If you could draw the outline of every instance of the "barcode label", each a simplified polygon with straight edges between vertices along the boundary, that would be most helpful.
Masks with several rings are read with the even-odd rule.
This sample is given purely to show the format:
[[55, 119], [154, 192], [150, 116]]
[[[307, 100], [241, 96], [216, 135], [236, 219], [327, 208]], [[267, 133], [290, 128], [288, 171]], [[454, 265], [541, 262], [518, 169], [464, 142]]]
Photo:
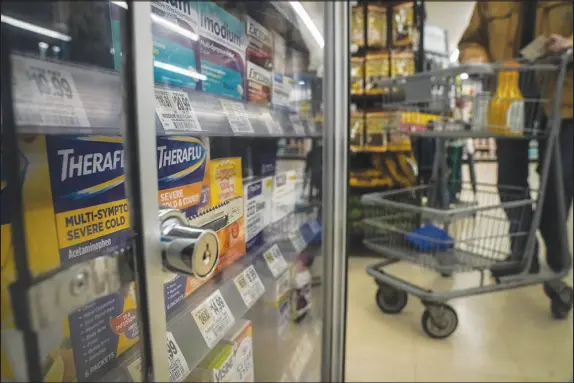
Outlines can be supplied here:
[[217, 290], [196, 308], [191, 313], [205, 341], [209, 348], [213, 348], [231, 327], [235, 324], [235, 319], [232, 313], [219, 290]]
[[301, 122], [300, 118], [298, 114], [291, 114], [289, 117], [292, 124], [294, 130], [297, 135], [305, 135], [305, 131], [304, 127]]
[[321, 228], [321, 227], [317, 221], [315, 220], [313, 220], [309, 222], [309, 226], [313, 234], [316, 234], [320, 232]]
[[170, 382], [179, 382], [183, 380], [188, 374], [190, 370], [186, 361], [172, 333], [168, 332], [167, 334], [166, 343], [168, 354]]
[[278, 301], [290, 290], [290, 276], [288, 272], [284, 272], [277, 280], [276, 285], [276, 295], [275, 300]]
[[263, 253], [264, 259], [268, 267], [274, 278], [278, 277], [286, 270], [288, 266], [282, 253], [277, 244], [274, 244], [273, 246]]
[[265, 123], [269, 134], [272, 135], [283, 135], [283, 131], [280, 124], [278, 123], [270, 112], [266, 112], [262, 114], [262, 119]]
[[141, 358], [138, 358], [127, 366], [127, 369], [130, 376], [133, 382], [137, 382], [141, 381], [142, 377], [141, 366]]
[[13, 56], [13, 74], [14, 104], [16, 123], [20, 125], [54, 126], [61, 127], [91, 127], [85, 111], [84, 106], [70, 71], [63, 65], [36, 59]]
[[227, 100], [219, 100], [231, 128], [234, 133], [255, 133], [248, 118], [243, 103], [239, 102], [235, 102]]
[[306, 241], [302, 238], [301, 234], [298, 230], [296, 231], [291, 233], [290, 236], [290, 240], [294, 248], [296, 253], [298, 253], [302, 251], [307, 245]]
[[184, 92], [168, 90], [155, 89], [154, 93], [156, 101], [156, 112], [164, 130], [168, 131], [197, 132], [202, 130], [190, 100], [188, 94]]
[[248, 308], [264, 294], [265, 290], [264, 286], [255, 269], [252, 264], [234, 279], [235, 284], [245, 304]]

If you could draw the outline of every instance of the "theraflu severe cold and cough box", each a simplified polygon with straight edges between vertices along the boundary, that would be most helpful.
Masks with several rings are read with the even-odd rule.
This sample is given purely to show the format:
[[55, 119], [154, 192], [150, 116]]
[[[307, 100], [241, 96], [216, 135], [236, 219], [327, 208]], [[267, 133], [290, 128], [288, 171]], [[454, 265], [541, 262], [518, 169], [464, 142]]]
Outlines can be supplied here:
[[201, 73], [207, 77], [203, 82], [203, 92], [240, 99], [245, 99], [245, 55], [246, 47], [245, 24], [241, 21], [212, 2], [201, 1], [194, 3], [198, 6], [199, 21]]

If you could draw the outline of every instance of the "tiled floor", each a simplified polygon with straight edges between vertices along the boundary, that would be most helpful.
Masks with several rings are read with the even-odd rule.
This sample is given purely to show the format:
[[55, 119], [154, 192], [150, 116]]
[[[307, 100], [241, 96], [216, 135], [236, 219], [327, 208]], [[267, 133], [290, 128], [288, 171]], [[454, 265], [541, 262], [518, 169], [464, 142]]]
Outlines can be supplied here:
[[[544, 295], [541, 286], [536, 286], [457, 300], [450, 302], [457, 312], [459, 319], [458, 329], [449, 338], [442, 340], [431, 340], [421, 329], [422, 303], [411, 296], [408, 304], [402, 313], [397, 315], [386, 315], [379, 310], [375, 303], [376, 283], [366, 274], [365, 267], [375, 262], [377, 258], [351, 257], [349, 263], [346, 380], [350, 382], [383, 381], [435, 382], [456, 381], [492, 382], [513, 381], [571, 381], [573, 370], [573, 324], [572, 313], [567, 320], [558, 321], [551, 318], [548, 298]], [[465, 285], [478, 282], [477, 275], [458, 274], [452, 280], [408, 264], [396, 264], [390, 271], [412, 282], [433, 288]], [[572, 233], [572, 212], [570, 212], [569, 233]], [[491, 168], [481, 170], [491, 173]], [[572, 283], [572, 275], [567, 280]]]

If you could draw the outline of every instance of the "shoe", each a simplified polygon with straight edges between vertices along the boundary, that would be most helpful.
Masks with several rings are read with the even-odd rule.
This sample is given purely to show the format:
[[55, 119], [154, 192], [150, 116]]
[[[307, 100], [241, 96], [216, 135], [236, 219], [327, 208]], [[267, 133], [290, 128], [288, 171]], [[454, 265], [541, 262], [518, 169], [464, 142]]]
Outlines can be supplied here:
[[[539, 251], [539, 246], [537, 238], [534, 248], [533, 258], [530, 265], [529, 274], [537, 274], [540, 272], [539, 255], [538, 257]], [[520, 270], [512, 269], [511, 270], [495, 271], [492, 272], [492, 277], [498, 281], [498, 278], [512, 275], [517, 274], [521, 271]], [[506, 261], [510, 261], [515, 257], [511, 256], [506, 259]]]

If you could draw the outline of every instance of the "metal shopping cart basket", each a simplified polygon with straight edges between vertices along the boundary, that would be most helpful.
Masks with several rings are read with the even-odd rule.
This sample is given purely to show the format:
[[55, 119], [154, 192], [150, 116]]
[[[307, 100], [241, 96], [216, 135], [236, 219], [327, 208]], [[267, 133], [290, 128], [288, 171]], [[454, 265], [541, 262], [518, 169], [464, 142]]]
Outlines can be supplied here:
[[[551, 301], [551, 312], [555, 318], [566, 318], [572, 307], [572, 288], [562, 282], [572, 265], [565, 224], [561, 242], [562, 256], [560, 270], [530, 272], [531, 263], [535, 255], [536, 239], [547, 184], [551, 178], [557, 185], [555, 198], [563, 202], [562, 173], [559, 149], [557, 143], [560, 126], [560, 103], [563, 85], [572, 57], [572, 50], [559, 57], [548, 57], [535, 63], [522, 60], [480, 65], [463, 65], [443, 70], [386, 80], [387, 92], [383, 103], [386, 114], [391, 116], [387, 128], [393, 134], [433, 138], [436, 146], [432, 175], [428, 184], [405, 189], [364, 195], [361, 200], [366, 212], [364, 245], [383, 256], [384, 260], [366, 269], [378, 284], [376, 303], [385, 314], [400, 313], [407, 303], [407, 293], [420, 298], [426, 307], [421, 320], [424, 331], [432, 338], [446, 338], [454, 332], [458, 324], [456, 312], [446, 302], [452, 299], [540, 284]], [[546, 139], [546, 150], [540, 164], [540, 180], [538, 190], [477, 182], [476, 194], [464, 181], [455, 204], [449, 194], [445, 147], [449, 140], [492, 137], [521, 140]], [[398, 261], [406, 261], [446, 275], [461, 272], [479, 272], [481, 277], [475, 286], [443, 292], [428, 290], [391, 274], [386, 267]], [[461, 82], [473, 80], [482, 88], [470, 97], [461, 94]], [[457, 115], [457, 105], [471, 103], [471, 119], [464, 119]], [[566, 212], [562, 211], [556, 219], [566, 223]]]

